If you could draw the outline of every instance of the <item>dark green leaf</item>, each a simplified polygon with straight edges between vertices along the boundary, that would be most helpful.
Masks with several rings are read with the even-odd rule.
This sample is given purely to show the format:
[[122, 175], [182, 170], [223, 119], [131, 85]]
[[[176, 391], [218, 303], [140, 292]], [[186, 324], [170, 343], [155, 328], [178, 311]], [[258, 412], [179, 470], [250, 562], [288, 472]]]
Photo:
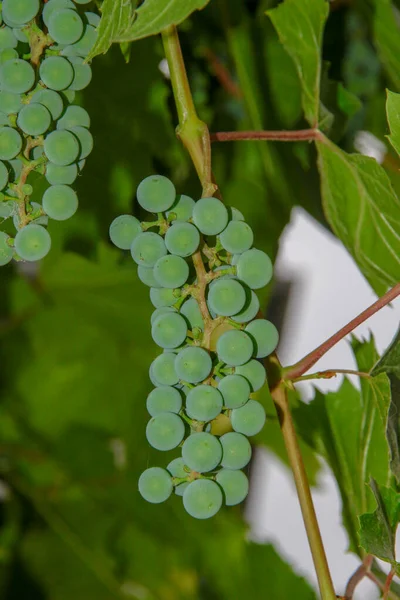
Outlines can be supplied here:
[[400, 30], [398, 24], [398, 18], [399, 14], [397, 8], [392, 4], [391, 0], [375, 0], [374, 29], [374, 37], [379, 57], [395, 89], [400, 92]]
[[387, 136], [392, 145], [398, 154], [400, 154], [400, 95], [392, 92], [388, 90], [387, 95], [387, 101], [386, 106], [387, 118], [390, 129], [391, 134]]
[[98, 30], [98, 37], [96, 42], [88, 55], [87, 60], [90, 60], [97, 55], [102, 53], [106, 53], [110, 47], [132, 24], [136, 17], [136, 8], [137, 2], [133, 0], [104, 0], [101, 8], [102, 16]]

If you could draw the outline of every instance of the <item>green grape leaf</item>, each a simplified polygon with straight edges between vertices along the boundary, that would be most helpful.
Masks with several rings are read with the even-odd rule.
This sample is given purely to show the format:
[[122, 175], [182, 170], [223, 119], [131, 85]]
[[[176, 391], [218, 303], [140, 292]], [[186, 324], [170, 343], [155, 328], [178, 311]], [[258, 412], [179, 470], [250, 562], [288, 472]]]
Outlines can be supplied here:
[[360, 155], [346, 153], [325, 138], [317, 143], [318, 153], [318, 165], [320, 173], [323, 204], [326, 217], [333, 230], [352, 255], [366, 278], [378, 295], [382, 294], [391, 286], [396, 284], [400, 279], [400, 202], [393, 189], [385, 171], [374, 159]]
[[316, 127], [319, 119], [320, 105], [321, 48], [322, 36], [325, 22], [329, 12], [329, 4], [323, 0], [305, 0], [301, 2], [294, 0], [285, 0], [282, 4], [266, 13], [272, 21], [281, 42], [294, 61], [302, 86], [302, 101], [305, 118], [312, 127]]
[[398, 573], [400, 572], [400, 564], [396, 562], [395, 549], [396, 533], [397, 527], [400, 521], [400, 494], [390, 487], [379, 486], [375, 480], [371, 478], [370, 487], [374, 495], [377, 507], [373, 513], [367, 513], [360, 516], [360, 526], [359, 531], [360, 543], [366, 552], [392, 564]]
[[132, 24], [136, 17], [136, 9], [137, 1], [131, 0], [104, 0], [101, 9], [102, 17], [98, 29], [98, 36], [96, 41], [87, 58], [88, 61], [92, 59], [99, 54], [107, 52], [111, 46]]
[[395, 93], [388, 90], [387, 93], [386, 110], [388, 123], [389, 125], [391, 134], [387, 136], [389, 140], [396, 152], [400, 155], [400, 94]]
[[398, 25], [399, 19], [399, 11], [393, 4], [391, 0], [375, 0], [373, 26], [374, 40], [380, 60], [388, 75], [394, 88], [400, 92], [400, 30]]

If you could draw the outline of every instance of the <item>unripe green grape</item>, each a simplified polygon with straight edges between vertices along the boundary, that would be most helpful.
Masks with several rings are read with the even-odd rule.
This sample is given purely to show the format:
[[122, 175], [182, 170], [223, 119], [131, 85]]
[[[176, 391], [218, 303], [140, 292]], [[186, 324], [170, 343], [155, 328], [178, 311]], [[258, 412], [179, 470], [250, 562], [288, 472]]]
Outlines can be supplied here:
[[153, 232], [142, 232], [135, 237], [131, 246], [131, 253], [132, 257], [137, 264], [147, 267], [154, 267], [158, 260], [167, 254], [167, 250], [163, 238], [159, 235]]
[[0, 113], [0, 129], [2, 125], [3, 126], [7, 126], [11, 125], [11, 123], [9, 117], [4, 113]]
[[93, 136], [87, 128], [79, 126], [77, 126], [70, 129], [71, 132], [76, 136], [79, 141], [80, 145], [80, 149], [79, 160], [86, 158], [93, 150]]
[[63, 8], [65, 9], [54, 10], [50, 16], [48, 23], [48, 29], [50, 37], [59, 44], [64, 45], [72, 44], [79, 40], [83, 33], [84, 29], [84, 25], [81, 18], [77, 12], [69, 8]]
[[219, 438], [223, 451], [221, 466], [226, 469], [243, 469], [249, 462], [252, 455], [252, 449], [247, 437], [240, 433], [234, 432], [228, 432]]
[[[9, 160], [9, 165], [11, 166], [11, 170], [9, 174], [9, 177], [10, 181], [16, 182], [20, 176], [22, 171], [22, 162], [18, 159], [14, 159], [16, 160]], [[14, 194], [16, 194], [15, 191]], [[1, 133], [1, 128], [0, 131]]]
[[262, 388], [265, 383], [266, 379], [266, 372], [264, 367], [261, 362], [253, 359], [248, 362], [235, 368], [235, 374], [242, 375], [249, 382], [252, 392], [255, 392]]
[[54, 11], [63, 9], [67, 8], [74, 9], [76, 8], [72, 0], [49, 0], [43, 7], [42, 17], [44, 22], [47, 27], [49, 26], [49, 21]]
[[195, 253], [198, 248], [200, 241], [200, 236], [199, 232], [195, 226], [189, 223], [174, 223], [167, 231], [165, 237], [165, 243], [167, 248], [170, 253], [182, 257], [188, 257]]
[[153, 383], [157, 386], [173, 386], [179, 383], [179, 377], [176, 371], [175, 362], [176, 354], [172, 352], [160, 354], [151, 364], [150, 369], [153, 379]]
[[149, 414], [153, 417], [162, 412], [166, 412], [179, 413], [182, 406], [182, 397], [180, 392], [176, 388], [169, 386], [161, 386], [152, 390], [147, 397], [146, 406]]
[[249, 335], [243, 331], [235, 330], [231, 330], [223, 333], [219, 338], [217, 342], [216, 349], [219, 359], [225, 363], [232, 366], [237, 366], [242, 365], [249, 361], [254, 351], [253, 343]]
[[6, 219], [13, 215], [16, 209], [16, 202], [14, 201], [1, 201], [0, 204], [0, 218]]
[[48, 182], [52, 185], [64, 184], [65, 185], [71, 185], [76, 179], [78, 175], [78, 169], [75, 163], [65, 166], [61, 166], [48, 162], [46, 165], [46, 171], [45, 175]]
[[17, 121], [18, 127], [25, 133], [32, 136], [37, 136], [43, 134], [49, 129], [51, 122], [51, 115], [48, 109], [43, 105], [39, 103], [33, 103], [25, 106], [20, 110]]
[[139, 204], [146, 210], [154, 213], [163, 212], [171, 208], [171, 207], [175, 201], [176, 195], [175, 187], [169, 179], [161, 175], [152, 175], [142, 180], [137, 189], [137, 199]]
[[170, 313], [175, 313], [177, 312], [175, 308], [166, 306], [158, 308], [152, 313], [151, 318], [151, 326], [159, 316]]
[[[179, 457], [173, 460], [168, 464], [167, 469], [172, 476], [176, 478], [182, 479], [188, 477], [189, 473], [185, 469], [185, 465], [183, 459]], [[190, 482], [184, 482], [175, 486], [175, 494], [182, 496], [186, 488]]]
[[50, 235], [46, 229], [40, 225], [34, 224], [31, 223], [19, 230], [16, 235], [15, 240], [15, 249], [17, 253], [23, 260], [30, 261], [36, 261], [45, 257], [51, 249], [51, 239]]
[[222, 395], [215, 387], [208, 385], [200, 385], [191, 389], [187, 395], [186, 400], [186, 411], [188, 416], [193, 419], [208, 422], [217, 417], [220, 413], [222, 409], [223, 403]]
[[7, 166], [2, 162], [0, 162], [0, 190], [4, 189], [8, 183], [9, 175]]
[[228, 212], [226, 208], [220, 200], [210, 197], [212, 198], [202, 198], [196, 202], [193, 211], [193, 222], [200, 231], [202, 233], [206, 235], [216, 235], [222, 232], [225, 228], [228, 222]]
[[0, 111], [8, 115], [13, 114], [17, 114], [21, 109], [23, 105], [21, 99], [21, 94], [16, 94], [9, 92], [4, 91], [0, 91]]
[[72, 81], [69, 87], [70, 90], [76, 91], [80, 91], [86, 88], [90, 84], [92, 77], [92, 71], [91, 66], [83, 62], [84, 59], [80, 57], [70, 57], [74, 72], [74, 76]]
[[250, 385], [246, 379], [239, 375], [234, 374], [223, 377], [218, 384], [218, 388], [222, 395], [224, 400], [224, 406], [227, 408], [237, 408], [243, 405], [248, 401], [251, 391]]
[[3, 14], [3, 18], [12, 21], [17, 26], [22, 26], [30, 21], [38, 14], [40, 6], [39, 0], [3, 0], [2, 8]]
[[53, 163], [60, 166], [66, 166], [76, 161], [79, 155], [80, 149], [78, 140], [74, 134], [68, 131], [62, 130], [60, 131], [53, 131], [46, 136], [44, 143], [44, 150], [47, 157]]
[[6, 48], [0, 51], [0, 64], [3, 64], [9, 60], [14, 59], [19, 57], [18, 51], [13, 48]]
[[16, 94], [20, 94], [28, 92], [34, 84], [35, 80], [35, 73], [31, 65], [25, 60], [14, 58], [4, 63], [1, 68], [1, 74], [0, 78], [3, 91], [4, 90]]
[[[41, 204], [37, 203], [38, 202], [31, 201], [30, 203], [31, 207], [28, 211], [28, 213], [31, 217], [33, 213], [34, 213], [38, 215], [32, 222], [38, 225], [43, 225], [47, 227], [48, 223], [48, 216], [44, 214], [42, 214], [43, 212]], [[31, 189], [29, 196], [33, 192], [33, 188], [29, 184], [25, 184], [28, 185]]]
[[243, 221], [231, 221], [220, 235], [220, 241], [224, 249], [233, 254], [242, 253], [251, 248], [254, 240], [254, 235], [249, 225]]
[[233, 279], [229, 279], [221, 278], [214, 282], [209, 288], [207, 299], [211, 309], [218, 315], [227, 316], [231, 316], [241, 311], [245, 305], [246, 301], [246, 293], [242, 285], [237, 281]]
[[161, 287], [156, 280], [154, 276], [154, 270], [155, 269], [142, 266], [138, 266], [138, 271], [137, 271], [139, 279], [146, 285], [149, 287]]
[[3, 266], [7, 264], [12, 260], [14, 253], [14, 248], [8, 245], [7, 241], [10, 239], [10, 236], [4, 232], [0, 230], [0, 266]]
[[61, 51], [62, 55], [67, 56], [80, 56], [86, 58], [97, 39], [98, 34], [95, 28], [90, 25], [86, 25], [83, 36], [75, 43], [67, 46]]
[[241, 433], [249, 437], [255, 435], [261, 431], [265, 423], [266, 418], [265, 409], [258, 401], [250, 399], [244, 406], [232, 410], [230, 418], [234, 431]]
[[24, 184], [21, 189], [23, 194], [27, 196], [28, 196], [32, 195], [33, 191], [33, 186], [29, 184]]
[[56, 91], [52, 90], [44, 89], [34, 94], [31, 100], [31, 103], [39, 103], [45, 106], [49, 111], [53, 119], [53, 120], [57, 120], [60, 116], [64, 110], [64, 106], [62, 98]]
[[171, 306], [177, 302], [178, 298], [175, 294], [175, 290], [167, 288], [159, 288], [151, 287], [150, 290], [150, 299], [154, 307], [157, 308]]
[[[13, 49], [17, 47], [18, 41], [13, 32], [11, 28], [6, 26], [0, 28], [0, 49]], [[14, 56], [10, 57], [14, 59]]]
[[249, 488], [249, 483], [247, 477], [242, 471], [238, 470], [223, 469], [216, 475], [216, 480], [224, 492], [225, 502], [227, 506], [231, 506], [239, 504], [245, 499], [248, 494]]
[[71, 63], [67, 59], [60, 56], [49, 56], [41, 63], [39, 71], [40, 77], [44, 84], [49, 88], [56, 91], [61, 91], [66, 89], [71, 83], [73, 79], [74, 73]]
[[134, 216], [128, 215], [120, 215], [113, 220], [109, 229], [109, 236], [113, 244], [117, 247], [124, 250], [129, 250], [134, 240], [142, 231], [141, 224]]
[[184, 285], [189, 275], [189, 266], [183, 258], [179, 256], [169, 254], [158, 259], [154, 266], [154, 275], [159, 284], [163, 287], [168, 288], [178, 288]]
[[140, 477], [138, 484], [139, 492], [146, 501], [157, 504], [163, 502], [169, 498], [173, 490], [172, 478], [166, 470], [158, 467], [151, 467], [143, 472]]
[[195, 204], [194, 200], [190, 197], [185, 195], [179, 195], [172, 207], [166, 213], [167, 219], [171, 214], [171, 213], [175, 214], [174, 223], [187, 221], [192, 217], [193, 209]]
[[222, 493], [220, 487], [213, 481], [205, 479], [199, 479], [190, 483], [185, 490], [183, 496], [183, 503], [186, 511], [193, 517], [199, 519], [205, 519], [213, 517], [218, 512], [222, 505], [223, 499]]
[[238, 278], [248, 285], [251, 289], [259, 289], [268, 284], [272, 277], [273, 271], [271, 260], [265, 252], [255, 249], [251, 249], [241, 254], [236, 265]]
[[242, 213], [238, 209], [234, 207], [229, 207], [231, 208], [227, 210], [230, 211], [230, 216], [232, 221], [244, 221], [245, 219]]
[[162, 451], [167, 451], [177, 447], [183, 439], [185, 432], [184, 424], [181, 418], [176, 414], [168, 412], [160, 413], [150, 419], [146, 428], [146, 437], [150, 445], [156, 449]]
[[42, 201], [43, 209], [48, 216], [54, 220], [61, 221], [67, 220], [73, 216], [77, 210], [78, 206], [78, 200], [76, 192], [70, 187], [66, 185], [55, 185], [48, 188], [44, 194]]
[[197, 328], [204, 331], [204, 323], [200, 309], [197, 301], [193, 298], [190, 298], [184, 302], [180, 309], [180, 313], [184, 315], [188, 321], [191, 329]]
[[165, 349], [171, 349], [179, 347], [185, 340], [187, 335], [187, 325], [185, 319], [177, 313], [167, 313], [160, 316], [153, 322], [151, 333], [152, 337], [156, 344]]
[[250, 296], [250, 302], [247, 301], [244, 308], [240, 312], [235, 315], [231, 317], [235, 322], [241, 323], [245, 323], [250, 321], [254, 319], [258, 313], [260, 308], [259, 300], [256, 294], [251, 290], [249, 290], [251, 295]]
[[57, 129], [71, 129], [78, 126], [89, 128], [90, 126], [90, 117], [87, 111], [83, 107], [76, 105], [69, 105], [66, 109], [62, 117], [58, 120], [57, 125]]
[[213, 470], [220, 464], [222, 457], [222, 447], [218, 439], [210, 433], [204, 432], [200, 432], [196, 433], [192, 433], [184, 442], [182, 448], [182, 457], [186, 465], [191, 469], [200, 473], [208, 472]]
[[27, 30], [19, 28], [13, 28], [13, 33], [17, 40], [24, 43], [29, 43], [29, 34]]
[[86, 19], [89, 24], [96, 28], [97, 28], [100, 23], [101, 18], [100, 17], [99, 15], [90, 11], [86, 11], [84, 14]]
[[179, 378], [190, 383], [198, 383], [206, 379], [211, 372], [212, 364], [211, 358], [208, 352], [202, 348], [196, 347], [189, 347], [180, 351], [176, 357], [175, 362], [175, 368]]
[[9, 160], [15, 158], [20, 152], [22, 148], [22, 139], [19, 133], [14, 129], [10, 127], [0, 127], [0, 160]]
[[265, 319], [256, 319], [246, 326], [245, 330], [252, 338], [255, 348], [255, 358], [263, 358], [271, 354], [277, 347], [279, 339], [279, 334], [274, 324]]

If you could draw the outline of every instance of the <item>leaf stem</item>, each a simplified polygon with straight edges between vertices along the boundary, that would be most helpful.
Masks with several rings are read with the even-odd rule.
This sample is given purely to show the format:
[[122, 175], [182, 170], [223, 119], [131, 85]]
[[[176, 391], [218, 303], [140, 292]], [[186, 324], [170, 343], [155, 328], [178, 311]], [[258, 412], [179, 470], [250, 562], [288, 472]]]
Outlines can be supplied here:
[[287, 131], [283, 130], [271, 131], [247, 131], [217, 132], [210, 135], [211, 142], [244, 141], [252, 140], [253, 141], [284, 141], [282, 142], [306, 141], [321, 140], [321, 132], [317, 129], [306, 129], [302, 130]]
[[296, 380], [305, 373], [323, 356], [342, 339], [370, 317], [392, 301], [400, 295], [400, 283], [398, 283], [385, 294], [346, 325], [306, 356], [295, 364], [284, 369], [284, 379]]
[[383, 592], [382, 600], [388, 600], [392, 581], [395, 574], [395, 569], [392, 565], [392, 567], [388, 575], [384, 585]]
[[371, 567], [373, 560], [373, 555], [367, 555], [364, 559], [362, 563], [356, 570], [350, 578], [347, 583], [345, 593], [344, 600], [352, 600], [355, 590], [357, 586], [367, 575]]
[[[334, 377], [338, 374], [349, 374], [359, 376], [357, 377], [371, 378], [371, 375], [368, 373], [355, 370], [347, 369], [331, 369], [327, 370], [315, 372], [308, 375], [304, 375], [291, 380], [293, 383], [307, 380], [318, 379], [329, 379]], [[284, 375], [284, 381], [288, 377]]]

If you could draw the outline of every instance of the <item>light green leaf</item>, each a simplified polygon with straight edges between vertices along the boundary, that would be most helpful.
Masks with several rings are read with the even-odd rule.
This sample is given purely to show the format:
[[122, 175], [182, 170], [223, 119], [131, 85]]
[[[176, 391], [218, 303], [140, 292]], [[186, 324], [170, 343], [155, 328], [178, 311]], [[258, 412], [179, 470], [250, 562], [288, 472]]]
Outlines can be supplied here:
[[374, 479], [371, 479], [370, 486], [375, 498], [377, 506], [376, 510], [372, 513], [363, 514], [360, 518], [360, 528], [359, 533], [361, 545], [368, 554], [371, 554], [395, 566], [398, 572], [400, 564], [396, 562], [395, 549], [396, 532], [398, 524], [400, 520], [400, 494], [391, 488], [379, 486]]
[[136, 15], [136, 8], [137, 2], [133, 0], [104, 0], [101, 8], [102, 16], [98, 29], [98, 37], [96, 42], [88, 55], [87, 60], [90, 60], [97, 55], [102, 53], [106, 53], [114, 41], [120, 36], [131, 26], [135, 19]]
[[391, 0], [375, 0], [375, 6], [373, 26], [374, 26], [374, 39], [379, 57], [393, 85], [397, 91], [400, 91], [400, 29], [398, 25], [400, 15], [396, 7], [392, 4]]
[[400, 155], [400, 95], [392, 92], [388, 90], [387, 95], [386, 110], [388, 123], [390, 128], [391, 135], [387, 136], [390, 142], [398, 154]]
[[320, 174], [323, 203], [325, 214], [334, 232], [344, 244], [356, 261], [362, 272], [378, 295], [382, 294], [391, 286], [396, 284], [400, 279], [400, 203], [384, 170], [374, 159], [360, 155], [345, 153], [324, 137], [322, 142], [317, 142], [318, 154], [318, 163]]
[[317, 126], [320, 107], [319, 98], [321, 67], [321, 44], [324, 25], [329, 11], [329, 4], [323, 0], [304, 0], [300, 2], [296, 0], [286, 0], [276, 8], [267, 12], [279, 36], [281, 42], [295, 63], [302, 86], [302, 102], [306, 120], [314, 127]]

